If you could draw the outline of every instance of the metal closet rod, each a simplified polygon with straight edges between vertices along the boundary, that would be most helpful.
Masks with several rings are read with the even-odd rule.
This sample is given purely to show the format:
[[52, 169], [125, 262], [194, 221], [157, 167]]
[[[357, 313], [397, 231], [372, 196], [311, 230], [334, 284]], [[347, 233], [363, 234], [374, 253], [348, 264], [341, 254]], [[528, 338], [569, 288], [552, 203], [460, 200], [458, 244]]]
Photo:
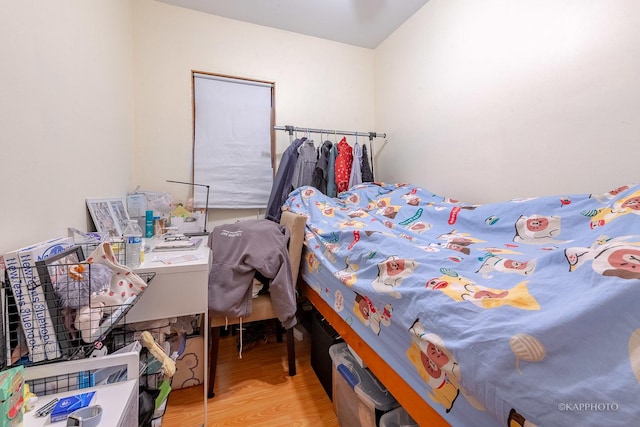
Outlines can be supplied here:
[[386, 133], [368, 132], [361, 132], [345, 131], [322, 129], [315, 129], [311, 128], [297, 127], [286, 125], [284, 126], [274, 126], [274, 130], [282, 130], [287, 131], [289, 135], [293, 135], [293, 132], [306, 132], [310, 133], [333, 134], [339, 134], [345, 136], [365, 136], [372, 140], [372, 139], [377, 137], [382, 138], [386, 138]]

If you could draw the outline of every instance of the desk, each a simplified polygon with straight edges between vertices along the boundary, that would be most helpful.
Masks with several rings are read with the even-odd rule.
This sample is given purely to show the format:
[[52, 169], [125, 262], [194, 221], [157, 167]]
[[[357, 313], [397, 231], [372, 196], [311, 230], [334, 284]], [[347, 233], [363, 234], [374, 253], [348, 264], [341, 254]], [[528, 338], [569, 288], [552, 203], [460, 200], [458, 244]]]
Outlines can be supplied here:
[[[103, 409], [103, 414], [100, 423], [100, 427], [138, 427], [138, 354], [135, 352], [112, 355], [98, 358], [88, 358], [25, 368], [25, 380], [36, 380], [58, 375], [76, 374], [83, 371], [116, 366], [127, 366], [127, 379], [121, 382], [78, 390], [68, 391], [39, 397], [36, 410], [54, 398], [60, 398], [84, 392], [97, 391], [90, 405], [99, 404]], [[30, 427], [43, 426], [65, 426], [66, 422], [62, 421], [50, 424], [50, 417], [35, 417], [36, 409], [24, 414], [24, 426]]]
[[[153, 320], [171, 317], [198, 314], [208, 314], [208, 292], [209, 248], [204, 240], [195, 251], [165, 251], [159, 252], [149, 251], [145, 252], [145, 260], [134, 272], [141, 273], [152, 272], [156, 274], [138, 302], [131, 309], [127, 314], [127, 323]], [[169, 265], [158, 260], [194, 254], [200, 257], [199, 260]], [[151, 245], [156, 241], [152, 240]]]
[[[139, 300], [126, 315], [126, 322], [129, 323], [189, 315], [202, 314], [202, 330], [204, 339], [203, 358], [203, 366], [205, 367], [204, 384], [207, 384], [208, 366], [208, 292], [209, 250], [205, 237], [198, 237], [203, 240], [195, 251], [167, 251], [157, 252], [150, 250], [146, 251], [144, 262], [134, 272], [155, 272], [155, 276]], [[168, 265], [159, 260], [179, 257], [184, 255], [197, 255], [200, 259], [193, 261]], [[203, 386], [204, 410], [203, 426], [207, 424], [207, 389]], [[146, 244], [152, 248], [157, 240], [153, 239]]]

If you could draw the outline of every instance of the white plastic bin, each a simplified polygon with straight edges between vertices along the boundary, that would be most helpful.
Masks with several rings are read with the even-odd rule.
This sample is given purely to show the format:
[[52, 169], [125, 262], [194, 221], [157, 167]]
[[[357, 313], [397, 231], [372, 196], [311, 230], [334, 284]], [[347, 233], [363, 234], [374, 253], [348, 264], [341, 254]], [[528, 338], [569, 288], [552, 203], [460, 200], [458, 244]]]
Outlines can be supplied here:
[[382, 415], [394, 408], [398, 407], [398, 403], [388, 391], [367, 368], [361, 368], [348, 349], [346, 343], [333, 344], [329, 349], [329, 353], [333, 362], [332, 379], [333, 387], [333, 405], [339, 422], [342, 427], [376, 427]]
[[398, 407], [382, 415], [380, 419], [380, 427], [418, 427], [417, 422], [413, 420], [409, 414], [402, 407]]

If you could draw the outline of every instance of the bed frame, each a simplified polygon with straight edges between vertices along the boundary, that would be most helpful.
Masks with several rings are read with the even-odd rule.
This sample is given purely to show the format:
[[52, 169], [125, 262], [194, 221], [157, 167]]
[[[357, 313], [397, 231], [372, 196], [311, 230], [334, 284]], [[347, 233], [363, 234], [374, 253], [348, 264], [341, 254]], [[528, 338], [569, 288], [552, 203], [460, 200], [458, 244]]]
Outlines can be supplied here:
[[410, 386], [365, 342], [351, 328], [322, 298], [322, 297], [300, 278], [298, 282], [298, 288], [301, 292], [315, 307], [329, 323], [356, 352], [376, 376], [403, 407], [420, 426], [439, 427], [451, 427], [433, 408], [428, 405], [420, 395]]

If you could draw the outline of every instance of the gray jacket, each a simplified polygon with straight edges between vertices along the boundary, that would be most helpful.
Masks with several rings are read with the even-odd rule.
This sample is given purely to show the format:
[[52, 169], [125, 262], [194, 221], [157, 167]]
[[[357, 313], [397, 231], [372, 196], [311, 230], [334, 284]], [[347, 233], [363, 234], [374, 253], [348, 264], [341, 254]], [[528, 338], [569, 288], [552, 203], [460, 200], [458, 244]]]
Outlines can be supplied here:
[[271, 280], [269, 287], [274, 311], [285, 328], [293, 327], [296, 323], [296, 298], [292, 280], [291, 267], [287, 249], [290, 231], [284, 226], [266, 219], [257, 219], [216, 226], [210, 234], [208, 244], [212, 251], [212, 261], [209, 275], [208, 298], [209, 308], [215, 316], [242, 317], [250, 316], [252, 310], [252, 282], [256, 271]]
[[292, 179], [292, 185], [294, 189], [301, 187], [301, 186], [312, 185], [313, 175], [316, 166], [317, 156], [314, 141], [308, 139], [299, 147], [299, 154], [296, 163]]

